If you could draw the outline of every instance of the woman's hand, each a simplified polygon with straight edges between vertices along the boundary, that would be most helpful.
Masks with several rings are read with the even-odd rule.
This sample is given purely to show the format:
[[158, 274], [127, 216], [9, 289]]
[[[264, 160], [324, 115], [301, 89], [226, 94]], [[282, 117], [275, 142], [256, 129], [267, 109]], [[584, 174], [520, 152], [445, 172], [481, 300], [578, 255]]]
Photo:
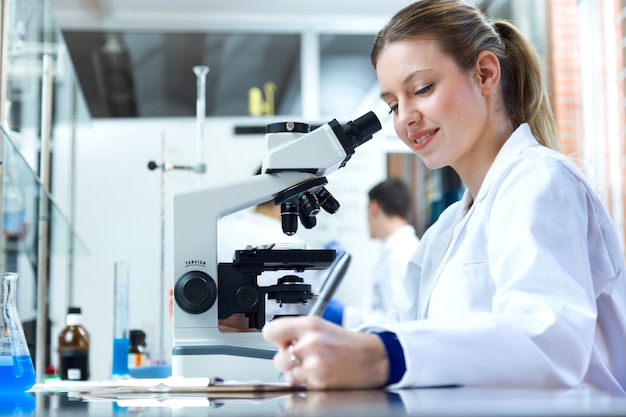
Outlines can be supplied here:
[[263, 335], [266, 340], [277, 345], [279, 349], [274, 358], [274, 365], [286, 374], [288, 382], [295, 386], [304, 385], [309, 389], [349, 389], [380, 388], [387, 382], [389, 373], [389, 366], [384, 346], [377, 335], [350, 331], [317, 317], [300, 316], [280, 318], [270, 322], [263, 328]]

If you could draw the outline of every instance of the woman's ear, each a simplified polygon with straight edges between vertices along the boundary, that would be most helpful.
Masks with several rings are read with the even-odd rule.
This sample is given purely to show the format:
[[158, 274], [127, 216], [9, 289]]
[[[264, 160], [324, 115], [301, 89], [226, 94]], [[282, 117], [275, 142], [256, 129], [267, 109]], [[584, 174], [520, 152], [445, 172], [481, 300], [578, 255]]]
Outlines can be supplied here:
[[475, 76], [478, 82], [479, 87], [482, 89], [484, 96], [492, 93], [499, 83], [501, 75], [500, 61], [494, 53], [490, 51], [484, 50], [478, 54], [475, 66]]

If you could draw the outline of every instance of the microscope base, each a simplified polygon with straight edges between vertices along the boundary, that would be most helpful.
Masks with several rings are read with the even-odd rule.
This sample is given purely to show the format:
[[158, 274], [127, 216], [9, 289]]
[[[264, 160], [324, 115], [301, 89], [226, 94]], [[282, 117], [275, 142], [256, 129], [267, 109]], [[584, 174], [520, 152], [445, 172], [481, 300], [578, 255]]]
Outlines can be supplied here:
[[241, 381], [260, 380], [267, 382], [277, 382], [281, 380], [281, 372], [274, 367], [272, 359], [276, 351], [228, 346], [186, 346], [184, 347], [174, 347], [172, 355], [172, 375], [193, 378], [197, 377], [220, 378], [226, 381], [233, 380]]

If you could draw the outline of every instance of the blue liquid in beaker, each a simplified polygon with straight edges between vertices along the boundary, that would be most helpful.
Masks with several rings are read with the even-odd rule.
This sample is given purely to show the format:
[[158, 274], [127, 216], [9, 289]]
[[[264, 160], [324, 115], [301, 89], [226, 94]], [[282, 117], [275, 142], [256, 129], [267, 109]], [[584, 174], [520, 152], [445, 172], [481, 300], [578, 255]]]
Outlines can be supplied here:
[[113, 341], [113, 355], [112, 376], [125, 377], [129, 375], [128, 360], [130, 342], [128, 338], [115, 338]]
[[23, 355], [21, 356], [0, 356], [0, 389], [4, 392], [23, 392], [31, 388], [36, 383], [36, 376], [30, 355]]

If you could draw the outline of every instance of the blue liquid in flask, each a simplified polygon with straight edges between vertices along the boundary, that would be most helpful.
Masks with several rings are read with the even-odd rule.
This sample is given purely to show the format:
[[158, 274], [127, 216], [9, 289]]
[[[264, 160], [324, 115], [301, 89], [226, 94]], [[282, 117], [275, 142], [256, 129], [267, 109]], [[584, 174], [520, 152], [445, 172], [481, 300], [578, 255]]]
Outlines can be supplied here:
[[4, 392], [23, 392], [31, 388], [36, 383], [36, 376], [30, 355], [22, 355], [20, 356], [0, 356], [0, 389]]
[[10, 272], [0, 273], [0, 308], [1, 312], [0, 317], [0, 392], [7, 393], [25, 392], [36, 383], [36, 377], [32, 361], [22, 326], [18, 316], [15, 303], [16, 283], [19, 274]]

